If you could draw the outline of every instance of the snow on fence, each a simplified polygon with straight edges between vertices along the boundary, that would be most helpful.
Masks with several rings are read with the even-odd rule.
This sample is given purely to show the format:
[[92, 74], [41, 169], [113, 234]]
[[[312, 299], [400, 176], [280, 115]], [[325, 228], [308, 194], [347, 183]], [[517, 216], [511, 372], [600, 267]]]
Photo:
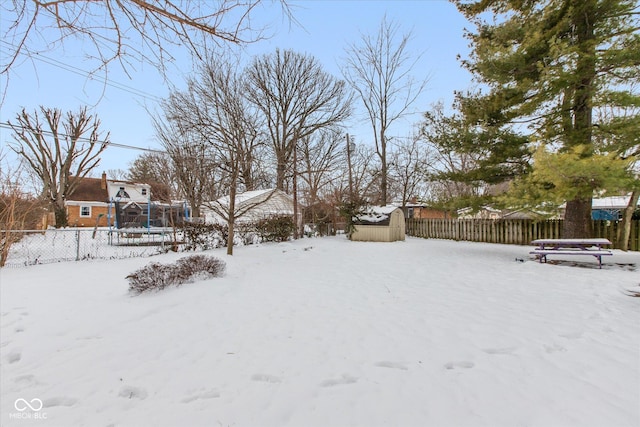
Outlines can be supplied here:
[[165, 252], [168, 247], [174, 239], [173, 233], [163, 230], [157, 230], [151, 233], [145, 229], [133, 230], [79, 229], [52, 229], [44, 230], [2, 231], [3, 238], [0, 242], [0, 246], [5, 244], [8, 239], [12, 240], [5, 263], [5, 267], [16, 267], [56, 262], [92, 259], [114, 259], [149, 256]]
[[[533, 240], [540, 239], [562, 238], [563, 220], [546, 220], [540, 221], [521, 219], [493, 220], [471, 219], [406, 219], [406, 234], [410, 236], [429, 238], [510, 244], [527, 245]], [[613, 221], [593, 220], [594, 238], [608, 238], [613, 244], [613, 248], [619, 247], [617, 240], [617, 230], [620, 225], [620, 221]], [[629, 250], [640, 251], [640, 220], [634, 220], [632, 223]]]

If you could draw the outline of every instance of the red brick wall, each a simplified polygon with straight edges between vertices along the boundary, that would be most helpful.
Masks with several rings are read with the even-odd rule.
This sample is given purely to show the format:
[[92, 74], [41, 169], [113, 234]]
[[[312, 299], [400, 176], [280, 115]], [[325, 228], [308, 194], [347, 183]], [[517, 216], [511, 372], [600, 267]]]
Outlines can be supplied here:
[[[96, 220], [100, 214], [104, 215], [99, 219], [98, 227], [105, 227], [109, 225], [107, 221], [108, 207], [106, 206], [91, 206], [91, 217], [80, 217], [80, 206], [71, 205], [67, 207], [68, 221], [69, 226], [74, 227], [94, 227], [96, 224]], [[112, 225], [113, 223], [113, 217], [112, 219]]]
[[447, 212], [433, 209], [416, 207], [414, 210], [414, 218], [421, 219], [447, 219], [448, 217]]

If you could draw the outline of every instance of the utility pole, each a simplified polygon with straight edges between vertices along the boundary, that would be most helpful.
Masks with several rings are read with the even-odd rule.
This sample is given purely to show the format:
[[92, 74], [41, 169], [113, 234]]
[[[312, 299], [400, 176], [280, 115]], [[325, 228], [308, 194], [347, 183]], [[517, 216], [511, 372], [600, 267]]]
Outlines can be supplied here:
[[294, 239], [299, 239], [298, 220], [298, 209], [297, 186], [297, 143], [298, 135], [296, 130], [294, 133], [293, 162], [293, 185], [292, 183], [293, 191], [293, 205], [294, 215]]
[[352, 171], [351, 158], [352, 144], [350, 141], [350, 137], [348, 133], [346, 134], [347, 154], [348, 169], [349, 191], [349, 199], [350, 203], [353, 203], [353, 186]]

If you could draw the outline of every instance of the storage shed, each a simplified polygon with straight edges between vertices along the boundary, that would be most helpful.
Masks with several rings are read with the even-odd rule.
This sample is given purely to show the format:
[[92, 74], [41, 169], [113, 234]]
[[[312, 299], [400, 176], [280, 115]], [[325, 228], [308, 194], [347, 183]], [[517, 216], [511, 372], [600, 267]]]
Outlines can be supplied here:
[[401, 208], [394, 206], [384, 206], [382, 207], [370, 207], [363, 213], [353, 218], [353, 222], [355, 229], [351, 235], [351, 241], [364, 241], [387, 242], [405, 240], [405, 227], [404, 214]]

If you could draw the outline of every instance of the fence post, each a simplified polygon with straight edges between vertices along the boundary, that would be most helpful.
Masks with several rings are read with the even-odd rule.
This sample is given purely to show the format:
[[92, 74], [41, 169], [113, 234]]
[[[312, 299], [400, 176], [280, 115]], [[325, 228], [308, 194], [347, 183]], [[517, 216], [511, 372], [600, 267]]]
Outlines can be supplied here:
[[76, 261], [79, 261], [80, 259], [80, 229], [76, 230]]

